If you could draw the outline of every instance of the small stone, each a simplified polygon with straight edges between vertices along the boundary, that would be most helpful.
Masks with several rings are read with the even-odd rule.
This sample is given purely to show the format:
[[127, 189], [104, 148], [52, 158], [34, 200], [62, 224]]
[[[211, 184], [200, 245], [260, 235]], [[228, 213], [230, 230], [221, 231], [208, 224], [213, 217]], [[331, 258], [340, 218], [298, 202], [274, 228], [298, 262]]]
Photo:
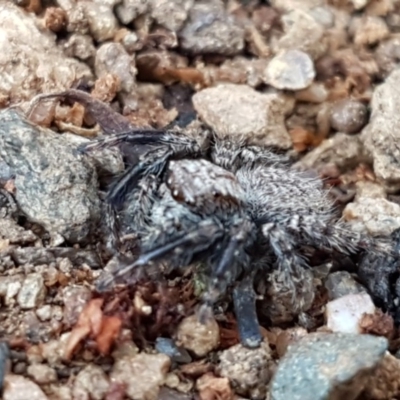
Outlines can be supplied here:
[[197, 357], [203, 357], [213, 350], [216, 349], [219, 343], [220, 335], [219, 327], [215, 319], [211, 318], [204, 324], [200, 323], [196, 315], [193, 315], [182, 320], [177, 329], [177, 344], [182, 347], [193, 352]]
[[400, 205], [391, 201], [387, 200], [384, 188], [380, 185], [372, 182], [360, 182], [356, 184], [357, 192], [355, 199], [352, 203], [347, 204], [343, 212], [343, 217], [351, 226], [353, 230], [360, 232], [367, 232], [374, 236], [380, 236], [387, 237], [395, 230], [400, 227]]
[[62, 293], [64, 305], [64, 322], [67, 328], [73, 327], [77, 321], [83, 309], [91, 298], [91, 292], [89, 288], [84, 286], [75, 286], [71, 285], [64, 288]]
[[3, 396], [2, 395], [3, 400], [48, 400], [48, 398], [43, 392], [38, 385], [34, 383], [28, 379], [22, 376], [18, 375], [8, 374], [5, 378], [5, 382]]
[[265, 399], [268, 384], [272, 376], [274, 362], [273, 362], [270, 349], [268, 343], [264, 340], [259, 348], [253, 349], [246, 348], [239, 344], [233, 346], [226, 350], [222, 351], [219, 357], [219, 363], [217, 368], [219, 375], [228, 379], [234, 391], [240, 395], [254, 399]]
[[127, 356], [116, 360], [110, 375], [111, 382], [112, 381], [126, 386], [126, 394], [133, 400], [157, 400], [160, 388], [165, 382], [170, 365], [170, 361], [169, 357], [163, 354], [157, 354], [153, 355], [142, 353], [131, 357]]
[[328, 275], [327, 280], [326, 278], [325, 286], [328, 291], [329, 300], [334, 300], [347, 295], [352, 294], [357, 294], [361, 293], [366, 292], [365, 288], [360, 284], [356, 282], [350, 273], [346, 271], [338, 271]]
[[44, 305], [36, 310], [36, 314], [40, 321], [48, 321], [51, 319], [52, 315], [52, 310], [51, 306], [47, 304], [48, 305]]
[[386, 23], [383, 18], [371, 16], [367, 16], [359, 18], [354, 18], [350, 26], [350, 31], [353, 31], [353, 40], [356, 45], [365, 46], [369, 46], [374, 45], [385, 39], [389, 36], [390, 32], [388, 27]]
[[172, 339], [160, 337], [156, 339], [155, 349], [160, 353], [165, 354], [171, 358], [171, 361], [179, 363], [190, 363], [192, 360], [190, 356], [186, 350], [177, 346]]
[[356, 10], [360, 10], [364, 8], [368, 4], [370, 0], [350, 0], [350, 1], [353, 5]]
[[331, 115], [330, 119], [331, 125], [336, 131], [352, 134], [353, 133], [357, 133], [361, 131], [368, 121], [368, 114], [366, 106], [362, 103], [358, 101], [348, 99], [344, 99], [335, 103], [331, 110]]
[[310, 399], [317, 400], [338, 399], [355, 400], [362, 391], [373, 373], [374, 368], [378, 366], [388, 347], [388, 342], [385, 338], [368, 335], [337, 334], [326, 334], [318, 333], [309, 335], [289, 347], [285, 356], [281, 359], [276, 372], [271, 382], [269, 392], [271, 400], [299, 400]]
[[266, 83], [278, 89], [297, 90], [304, 89], [311, 85], [316, 75], [312, 59], [304, 52], [297, 50], [288, 50], [280, 53], [273, 58], [268, 65], [265, 71], [264, 79]]
[[130, 24], [133, 20], [142, 15], [148, 12], [150, 5], [150, 1], [136, 0], [122, 0], [121, 3], [116, 6], [116, 14], [118, 18], [122, 24], [126, 25]]
[[225, 12], [223, 2], [219, 0], [209, 2], [195, 2], [189, 13], [189, 17], [187, 22], [179, 33], [180, 41], [180, 47], [185, 51], [196, 54], [219, 54], [227, 56], [237, 54], [243, 50], [244, 46], [244, 42], [245, 30], [236, 23], [233, 17]]
[[74, 399], [85, 400], [100, 400], [104, 399], [110, 387], [110, 383], [104, 371], [98, 365], [90, 364], [80, 371], [76, 377], [73, 388], [72, 393]]
[[369, 294], [365, 293], [361, 293], [357, 294], [350, 294], [329, 302], [326, 305], [326, 325], [332, 332], [347, 333], [354, 333], [352, 334], [363, 333], [360, 324], [362, 318], [365, 313], [372, 314], [375, 312], [375, 306]]
[[66, 55], [70, 57], [74, 57], [80, 60], [84, 61], [89, 59], [95, 56], [96, 50], [93, 43], [93, 39], [89, 35], [85, 35], [77, 33], [70, 36], [65, 42], [62, 42], [62, 46]]
[[188, 13], [194, 4], [194, 0], [177, 0], [173, 1], [167, 0], [152, 0], [151, 9], [151, 16], [156, 20], [158, 24], [173, 32], [179, 31], [188, 17]]
[[238, 135], [252, 145], [273, 146], [286, 149], [291, 146], [291, 140], [284, 123], [287, 104], [284, 98], [277, 94], [263, 94], [245, 85], [222, 84], [215, 87], [205, 89], [198, 92], [192, 97], [194, 107], [203, 121], [213, 129], [219, 138], [223, 139]]
[[385, 356], [373, 374], [369, 379], [365, 389], [364, 388], [364, 393], [368, 399], [381, 400], [394, 399], [400, 395], [400, 360], [394, 357], [388, 352], [386, 352]]
[[388, 39], [381, 42], [378, 46], [375, 52], [375, 58], [379, 68], [380, 76], [385, 79], [398, 65], [400, 61], [400, 35], [393, 35]]
[[18, 303], [22, 309], [26, 309], [24, 310], [35, 308], [37, 307], [43, 302], [46, 295], [46, 290], [43, 278], [40, 274], [34, 273], [28, 275], [24, 281], [17, 298]]
[[36, 383], [41, 384], [47, 384], [55, 382], [58, 380], [56, 370], [44, 364], [32, 364], [34, 365], [29, 365], [27, 369], [27, 373]]
[[85, 14], [89, 27], [91, 33], [96, 41], [100, 43], [113, 38], [117, 31], [119, 27], [117, 19], [114, 15], [112, 7], [97, 2], [87, 1], [82, 1], [81, 4], [83, 6]]
[[100, 78], [105, 75], [111, 74], [116, 76], [119, 78], [121, 90], [128, 94], [135, 90], [136, 76], [137, 71], [135, 65], [134, 57], [128, 54], [122, 44], [118, 43], [106, 43], [98, 48], [95, 61], [95, 66], [96, 76]]
[[8, 240], [9, 244], [20, 245], [25, 245], [32, 244], [38, 240], [38, 237], [30, 230], [26, 230], [22, 227], [16, 223], [14, 219], [6, 218], [1, 219], [0, 230], [0, 238], [4, 240]]
[[62, 30], [66, 27], [67, 23], [67, 17], [66, 13], [63, 9], [55, 7], [47, 7], [45, 13], [44, 17], [44, 21], [46, 28], [47, 28], [54, 32], [58, 32]]
[[307, 53], [313, 60], [317, 59], [324, 55], [327, 49], [327, 42], [324, 37], [326, 28], [319, 22], [321, 18], [315, 18], [306, 11], [300, 9], [296, 9], [282, 16], [282, 22], [284, 31], [284, 35], [278, 39], [272, 42], [272, 47], [275, 54], [281, 51], [295, 50]]
[[295, 98], [300, 101], [308, 102], [313, 103], [322, 103], [326, 100], [328, 96], [328, 92], [324, 85], [320, 83], [313, 82], [311, 85], [304, 89], [295, 92]]
[[357, 167], [359, 163], [367, 160], [360, 136], [354, 135], [350, 135], [343, 133], [338, 133], [333, 136], [325, 140], [317, 147], [305, 155], [295, 166], [306, 170], [315, 169], [319, 171], [326, 168], [328, 165], [336, 167], [341, 171], [345, 171]]

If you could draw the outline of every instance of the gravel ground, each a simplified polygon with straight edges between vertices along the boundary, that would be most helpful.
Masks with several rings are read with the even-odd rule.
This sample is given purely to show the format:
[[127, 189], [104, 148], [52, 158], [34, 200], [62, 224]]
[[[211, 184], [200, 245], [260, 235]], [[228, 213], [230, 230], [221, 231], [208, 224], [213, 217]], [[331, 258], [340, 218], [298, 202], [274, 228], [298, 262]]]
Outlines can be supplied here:
[[[253, 145], [272, 148], [293, 160], [294, 167], [320, 176], [343, 217], [356, 231], [391, 239], [398, 255], [400, 243], [400, 0], [386, 0], [4, 0], [0, 2], [0, 379], [3, 400], [138, 400], [329, 399], [400, 399], [400, 264], [397, 257], [367, 255], [362, 258], [316, 259], [304, 274], [301, 308], [286, 306], [290, 294], [271, 292], [259, 299], [263, 342], [253, 350], [240, 345], [232, 305], [227, 300], [206, 324], [200, 324], [195, 314], [204, 281], [191, 267], [183, 275], [168, 277], [166, 287], [155, 280], [129, 286], [120, 284], [112, 293], [98, 295], [95, 283], [119, 269], [121, 260], [111, 254], [104, 237], [104, 191], [113, 175], [121, 174], [125, 165], [137, 162], [135, 148], [101, 149], [86, 158], [76, 148], [101, 134], [110, 134], [136, 128], [163, 128], [173, 123], [185, 132], [200, 132], [211, 128], [220, 138], [238, 137]], [[135, 238], [126, 226], [128, 248]]]

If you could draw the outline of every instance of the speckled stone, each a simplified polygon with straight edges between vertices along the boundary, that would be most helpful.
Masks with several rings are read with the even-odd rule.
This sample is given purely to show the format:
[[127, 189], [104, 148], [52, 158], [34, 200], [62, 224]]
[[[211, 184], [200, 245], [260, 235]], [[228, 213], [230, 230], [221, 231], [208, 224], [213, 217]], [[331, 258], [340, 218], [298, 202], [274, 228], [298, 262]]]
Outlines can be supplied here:
[[352, 400], [356, 399], [365, 386], [368, 379], [368, 373], [376, 367], [383, 358], [388, 347], [388, 342], [385, 338], [368, 335], [344, 334], [332, 334], [316, 333], [307, 336], [289, 347], [287, 352], [280, 362], [270, 386], [270, 400], [337, 400], [341, 399]]

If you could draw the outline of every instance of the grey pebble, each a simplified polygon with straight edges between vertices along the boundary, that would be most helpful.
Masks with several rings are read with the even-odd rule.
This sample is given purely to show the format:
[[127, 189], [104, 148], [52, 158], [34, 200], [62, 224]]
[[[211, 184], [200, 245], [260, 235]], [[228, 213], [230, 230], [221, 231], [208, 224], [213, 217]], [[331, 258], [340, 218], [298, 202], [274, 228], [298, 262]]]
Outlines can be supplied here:
[[358, 101], [349, 99], [345, 99], [335, 103], [332, 108], [330, 120], [332, 128], [337, 131], [351, 134], [360, 132], [363, 127], [365, 126], [368, 121], [368, 114], [367, 107], [362, 103]]
[[270, 400], [337, 400], [341, 399], [354, 400], [363, 390], [368, 379], [368, 375], [381, 361], [388, 347], [388, 342], [386, 338], [369, 335], [360, 335], [335, 333], [331, 334], [315, 333], [307, 336], [289, 347], [287, 352], [280, 362], [270, 386]]
[[160, 337], [156, 339], [155, 348], [159, 353], [163, 353], [170, 357], [172, 361], [180, 364], [191, 363], [192, 359], [188, 352], [184, 348], [177, 346], [173, 340], [168, 338]]
[[344, 296], [350, 294], [356, 294], [366, 292], [366, 290], [360, 283], [356, 282], [349, 272], [345, 271], [338, 271], [329, 275], [325, 282], [325, 286], [328, 291], [329, 300], [333, 300]]
[[287, 50], [279, 53], [271, 60], [266, 69], [264, 75], [264, 79], [266, 83], [277, 89], [298, 90], [304, 89], [311, 85], [314, 79], [316, 74], [313, 62], [310, 56], [305, 52], [298, 50]]
[[50, 130], [34, 126], [22, 118], [15, 110], [5, 110], [0, 112], [0, 156], [15, 173], [16, 200], [22, 212], [26, 215], [28, 219], [41, 225], [52, 234], [60, 234], [68, 241], [75, 243], [87, 240], [100, 216], [100, 202], [97, 189], [98, 184], [95, 170], [84, 157], [76, 154], [74, 147], [60, 135]]

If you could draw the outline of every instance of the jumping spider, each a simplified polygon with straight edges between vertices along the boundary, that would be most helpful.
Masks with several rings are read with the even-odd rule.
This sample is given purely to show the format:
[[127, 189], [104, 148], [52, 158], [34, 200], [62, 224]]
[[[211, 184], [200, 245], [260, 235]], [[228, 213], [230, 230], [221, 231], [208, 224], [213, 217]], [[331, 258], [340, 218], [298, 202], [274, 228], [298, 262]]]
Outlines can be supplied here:
[[[219, 297], [233, 287], [233, 299], [242, 345], [256, 348], [262, 340], [255, 309], [254, 280], [270, 276], [273, 284], [293, 291], [293, 301], [297, 302], [294, 282], [301, 280], [305, 269], [308, 265], [306, 248], [349, 254], [371, 246], [372, 240], [349, 229], [335, 214], [333, 204], [319, 179], [290, 168], [287, 159], [265, 148], [247, 144], [245, 140], [223, 138], [213, 134], [206, 134], [200, 139], [172, 131], [142, 130], [109, 136], [90, 143], [84, 147], [85, 151], [126, 143], [147, 148], [137, 164], [129, 167], [111, 186], [106, 199], [110, 206], [111, 216], [127, 202], [131, 205], [132, 231], [138, 234], [140, 243], [140, 255], [132, 263], [118, 272], [119, 277], [137, 268], [151, 264], [167, 264], [171, 269], [184, 267], [195, 262], [206, 263], [209, 268], [209, 282], [200, 310], [200, 318], [205, 318]], [[115, 219], [111, 218], [114, 236], [119, 236]]]

